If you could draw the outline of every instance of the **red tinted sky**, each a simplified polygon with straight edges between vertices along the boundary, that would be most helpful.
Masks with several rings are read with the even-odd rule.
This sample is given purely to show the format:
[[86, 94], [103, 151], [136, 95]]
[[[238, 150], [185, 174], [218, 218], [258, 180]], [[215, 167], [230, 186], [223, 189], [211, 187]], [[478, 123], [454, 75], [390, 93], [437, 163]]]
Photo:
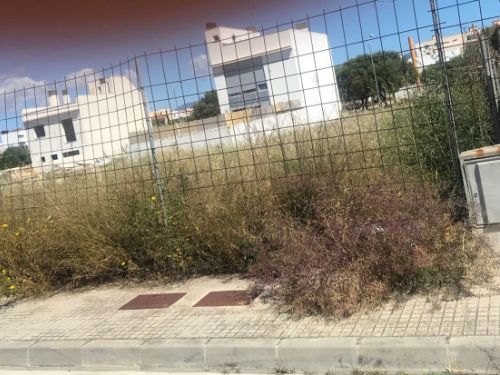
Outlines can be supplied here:
[[24, 0], [2, 2], [0, 16], [0, 75], [26, 74], [35, 79], [46, 79], [61, 78], [64, 74], [86, 67], [98, 68], [147, 50], [172, 48], [175, 44], [202, 43], [204, 22], [211, 21], [233, 26], [246, 26], [253, 24], [266, 26], [305, 16], [306, 12], [319, 12], [325, 7], [331, 7], [341, 2], [333, 0], [315, 0], [311, 1], [295, 0], [204, 0], [198, 1], [180, 0]]
[[[211, 21], [232, 27], [257, 26], [269, 26], [303, 18], [307, 15], [319, 14], [323, 9], [328, 11], [352, 4], [357, 0], [127, 0], [0, 0], [0, 91], [12, 89], [15, 80], [29, 85], [31, 81], [60, 79], [69, 73], [85, 68], [99, 69], [146, 51], [171, 48], [175, 45], [184, 46], [190, 42], [195, 44], [203, 42], [204, 22]], [[365, 40], [370, 33], [392, 35], [396, 30], [391, 1], [379, 1], [383, 21], [378, 25], [374, 16], [374, 3], [366, 0], [358, 0], [362, 5], [362, 16]], [[419, 25], [430, 25], [431, 21], [428, 9], [428, 0], [396, 0], [400, 28], [410, 30], [414, 27], [413, 8], [417, 6]], [[477, 11], [482, 8], [482, 17], [486, 18], [500, 15], [500, 0], [480, 0], [476, 2], [465, 1], [460, 7], [462, 24], [480, 23], [481, 14]], [[457, 13], [456, 0], [440, 0], [442, 21], [449, 25], [457, 24]], [[351, 8], [352, 19], [344, 18], [345, 25], [351, 35], [357, 35], [361, 24], [357, 25], [357, 13]], [[334, 37], [343, 31], [333, 30], [333, 26], [341, 27], [338, 20], [331, 19], [329, 33]], [[398, 41], [388, 37], [383, 40], [389, 44], [383, 48], [400, 49]], [[431, 38], [430, 26], [428, 30], [419, 30], [423, 38]], [[351, 56], [362, 52], [366, 46], [359, 46], [360, 50], [350, 52]], [[445, 33], [458, 32], [454, 29], [446, 29]], [[342, 51], [333, 51], [338, 56]]]

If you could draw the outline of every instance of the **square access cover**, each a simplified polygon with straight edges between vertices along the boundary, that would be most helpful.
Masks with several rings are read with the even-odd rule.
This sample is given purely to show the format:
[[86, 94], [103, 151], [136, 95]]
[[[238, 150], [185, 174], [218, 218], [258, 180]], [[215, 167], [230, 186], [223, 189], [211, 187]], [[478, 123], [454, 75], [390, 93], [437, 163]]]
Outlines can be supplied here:
[[187, 293], [165, 293], [163, 294], [150, 294], [140, 295], [136, 297], [118, 309], [121, 310], [130, 310], [153, 309], [159, 309], [166, 308], [172, 305], [184, 296]]
[[222, 291], [210, 292], [197, 303], [193, 307], [208, 307], [231, 306], [238, 306], [247, 305], [251, 302], [250, 298], [248, 294], [245, 290], [234, 290], [232, 291]]

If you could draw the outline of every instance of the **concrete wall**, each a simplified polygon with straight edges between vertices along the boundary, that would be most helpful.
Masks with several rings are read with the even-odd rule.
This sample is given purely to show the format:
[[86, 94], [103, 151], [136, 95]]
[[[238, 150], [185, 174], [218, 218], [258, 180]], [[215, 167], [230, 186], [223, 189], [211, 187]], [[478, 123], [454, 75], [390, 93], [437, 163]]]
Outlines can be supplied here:
[[[318, 126], [336, 126], [336, 124], [322, 121], [316, 122], [311, 122], [307, 107], [280, 113], [257, 114], [232, 121], [225, 121], [220, 118], [207, 119], [206, 123], [187, 126], [183, 132], [174, 130], [160, 132], [154, 136], [154, 147], [158, 150], [167, 152], [171, 151], [175, 153], [177, 149], [189, 151], [197, 149], [220, 148], [226, 149], [233, 147], [240, 150], [248, 148], [257, 142], [262, 142], [265, 138], [295, 132], [300, 135], [311, 127]], [[150, 149], [144, 134], [142, 137], [136, 136], [131, 140], [130, 153], [137, 155], [141, 154], [147, 155]]]
[[296, 43], [295, 52], [297, 57], [303, 90], [304, 100], [304, 105], [307, 109], [307, 117], [310, 122], [315, 122], [325, 120], [330, 120], [339, 118], [341, 109], [341, 104], [335, 70], [333, 63], [333, 57], [329, 45], [327, 35], [319, 33], [311, 32], [306, 29], [297, 30], [292, 28], [293, 37]]

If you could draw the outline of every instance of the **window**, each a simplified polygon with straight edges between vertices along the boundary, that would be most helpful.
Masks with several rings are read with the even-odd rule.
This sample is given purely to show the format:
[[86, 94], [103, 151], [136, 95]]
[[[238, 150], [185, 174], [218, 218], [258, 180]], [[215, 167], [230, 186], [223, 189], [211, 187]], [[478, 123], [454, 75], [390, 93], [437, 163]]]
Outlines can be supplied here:
[[75, 142], [76, 140], [76, 136], [72, 119], [66, 119], [62, 121], [62, 126], [63, 126], [66, 137], [66, 141], [69, 142]]
[[41, 157], [42, 164], [43, 163], [45, 163], [46, 159], [45, 157]]
[[268, 88], [266, 83], [262, 83], [258, 85], [259, 90], [267, 90], [267, 88]]
[[51, 157], [52, 160], [58, 160], [58, 155], [56, 154], [52, 154]]
[[41, 138], [46, 136], [45, 132], [44, 125], [39, 125], [34, 127], [35, 134], [37, 138]]
[[62, 154], [64, 158], [78, 155], [80, 154], [80, 151], [78, 150], [71, 150], [73, 151], [63, 152], [63, 154]]

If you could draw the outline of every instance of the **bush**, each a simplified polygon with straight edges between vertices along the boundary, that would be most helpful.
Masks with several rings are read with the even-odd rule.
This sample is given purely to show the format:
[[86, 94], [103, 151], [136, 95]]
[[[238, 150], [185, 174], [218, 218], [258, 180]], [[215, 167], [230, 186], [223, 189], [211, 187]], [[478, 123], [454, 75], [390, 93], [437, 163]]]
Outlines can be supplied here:
[[[411, 165], [418, 166], [428, 173], [435, 183], [439, 184], [444, 197], [457, 196], [464, 197], [461, 175], [452, 160], [457, 160], [453, 131], [448, 116], [446, 99], [442, 87], [442, 71], [435, 66], [426, 70], [423, 77], [425, 91], [413, 102], [411, 107], [398, 113], [395, 121], [408, 127], [412, 131], [406, 133], [404, 143], [415, 146], [402, 155], [405, 162]], [[477, 46], [472, 45], [467, 48], [463, 57], [459, 57], [451, 61], [448, 65], [450, 83], [457, 133], [458, 146], [461, 152], [490, 145], [492, 134], [492, 123], [481, 68], [481, 58]]]
[[[258, 256], [250, 274], [257, 279], [255, 290], [263, 290], [286, 311], [296, 314], [319, 314], [336, 317], [345, 317], [361, 309], [375, 306], [395, 296], [408, 295], [445, 287], [456, 294], [468, 290], [470, 269], [480, 259], [482, 244], [475, 241], [464, 224], [454, 223], [450, 217], [447, 205], [423, 190], [408, 192], [389, 189], [384, 190], [346, 191], [317, 188], [317, 196], [313, 204], [313, 215], [308, 213], [306, 221], [291, 216], [285, 204], [281, 213], [272, 224], [266, 227], [258, 247]], [[310, 202], [311, 186], [299, 187], [291, 188], [293, 197], [299, 197], [302, 190], [306, 202]], [[488, 276], [487, 272], [478, 272], [475, 276]]]
[[447, 205], [421, 188], [405, 193], [386, 186], [382, 189], [350, 191], [332, 179], [310, 180], [304, 178], [299, 181], [284, 180], [276, 184], [274, 197], [245, 198], [244, 191], [236, 187], [226, 189], [218, 194], [213, 193], [187, 197], [168, 191], [168, 226], [164, 226], [162, 212], [156, 197], [129, 191], [127, 196], [118, 190], [110, 201], [90, 200], [70, 211], [56, 206], [32, 213], [27, 221], [22, 218], [4, 219], [0, 234], [0, 295], [30, 296], [56, 290], [127, 279], [141, 280], [162, 279], [173, 280], [198, 275], [220, 275], [237, 273], [254, 277], [256, 290], [264, 288], [285, 309], [297, 314], [319, 314], [338, 317], [349, 315], [362, 308], [374, 306], [397, 295], [408, 295], [444, 287], [457, 293], [468, 289], [471, 273], [477, 278], [488, 275], [481, 263], [482, 248], [464, 224], [452, 222]]
[[5, 150], [0, 156], [0, 170], [3, 170], [12, 168], [19, 167], [31, 164], [31, 157], [29, 149], [27, 146], [21, 146], [17, 147], [10, 147]]
[[260, 212], [263, 206], [256, 206], [244, 200], [231, 201], [205, 200], [206, 205], [194, 199], [188, 204], [173, 193], [169, 193], [168, 227], [164, 225], [162, 213], [156, 197], [147, 197], [139, 193], [124, 196], [119, 192], [113, 200], [105, 202], [97, 200], [93, 203], [88, 202], [72, 211], [57, 208], [45, 209], [36, 216], [30, 217], [27, 224], [20, 219], [4, 220], [4, 228], [0, 230], [0, 269], [4, 270], [10, 279], [3, 290], [0, 275], [0, 294], [36, 295], [47, 291], [74, 288], [89, 284], [97, 284], [125, 278], [133, 278], [139, 280], [165, 278], [172, 280], [197, 275], [245, 272], [253, 255], [253, 232], [258, 232], [262, 216]]

